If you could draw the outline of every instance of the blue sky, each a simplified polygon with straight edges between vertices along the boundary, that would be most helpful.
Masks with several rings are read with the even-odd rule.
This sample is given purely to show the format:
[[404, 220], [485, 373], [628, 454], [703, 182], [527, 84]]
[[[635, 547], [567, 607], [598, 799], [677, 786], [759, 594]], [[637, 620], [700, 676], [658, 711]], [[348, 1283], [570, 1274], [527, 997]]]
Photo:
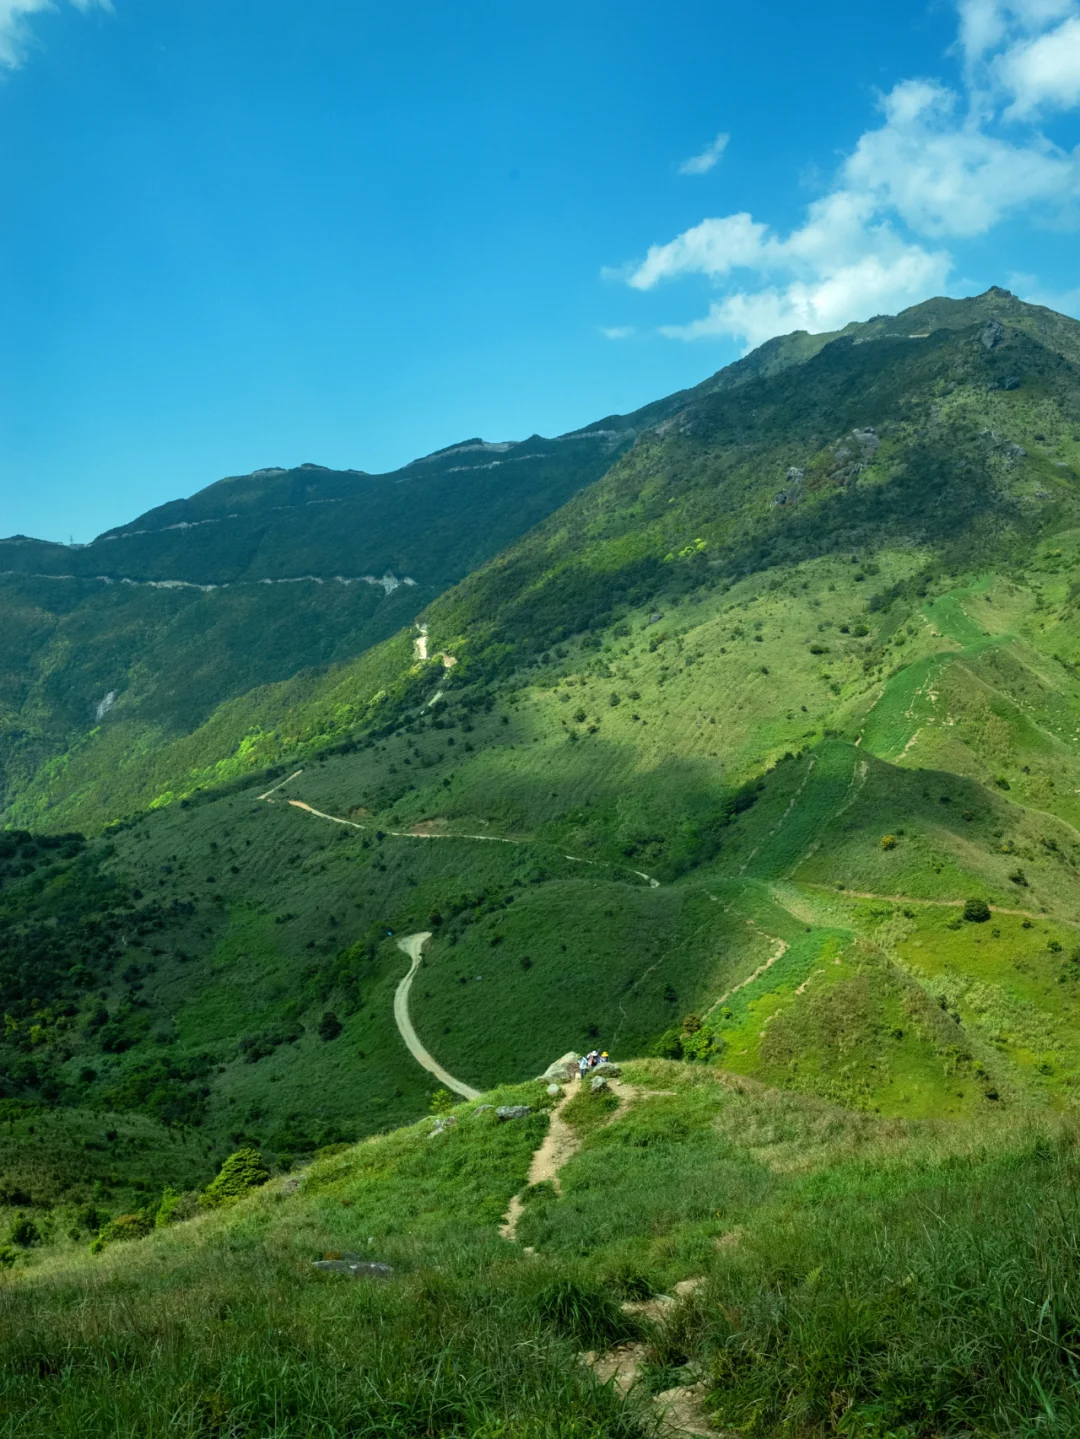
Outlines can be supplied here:
[[770, 335], [796, 328], [826, 329], [938, 293], [971, 294], [995, 282], [1080, 315], [1080, 0], [774, 1], [757, 6], [689, 0], [456, 1], [236, 0], [0, 0], [0, 532], [80, 540], [226, 474], [307, 461], [379, 471], [474, 433], [494, 440], [567, 430], [695, 382]]

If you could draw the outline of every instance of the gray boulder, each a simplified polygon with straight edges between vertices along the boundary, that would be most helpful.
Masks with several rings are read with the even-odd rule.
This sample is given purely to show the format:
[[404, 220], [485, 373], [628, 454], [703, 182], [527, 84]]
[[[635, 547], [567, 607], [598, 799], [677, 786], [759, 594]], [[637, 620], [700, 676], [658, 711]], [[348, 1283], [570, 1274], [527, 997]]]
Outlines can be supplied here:
[[577, 1066], [579, 1057], [576, 1052], [570, 1051], [551, 1064], [539, 1078], [542, 1081], [558, 1083], [565, 1083], [570, 1081], [577, 1072]]
[[501, 1106], [496, 1109], [496, 1118], [501, 1122], [517, 1120], [528, 1116], [532, 1111], [531, 1106], [519, 1105], [512, 1106]]
[[622, 1073], [621, 1067], [617, 1064], [610, 1061], [599, 1063], [591, 1072], [592, 1075], [602, 1078], [617, 1078], [621, 1077]]
[[596, 1076], [591, 1079], [590, 1088], [592, 1093], [602, 1093], [607, 1092], [611, 1089], [608, 1082], [604, 1077]]

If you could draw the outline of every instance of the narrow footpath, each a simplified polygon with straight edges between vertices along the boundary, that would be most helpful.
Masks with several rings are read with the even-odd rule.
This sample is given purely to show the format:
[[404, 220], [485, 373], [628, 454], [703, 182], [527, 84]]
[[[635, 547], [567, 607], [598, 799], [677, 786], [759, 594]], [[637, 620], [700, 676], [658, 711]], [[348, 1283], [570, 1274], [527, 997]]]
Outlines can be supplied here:
[[467, 1100], [474, 1100], [480, 1097], [480, 1092], [454, 1077], [435, 1060], [420, 1042], [410, 1019], [408, 1004], [413, 979], [421, 961], [423, 946], [432, 934], [426, 931], [402, 937], [397, 941], [399, 949], [411, 958], [411, 967], [399, 984], [395, 993], [393, 1009], [395, 1022], [409, 1051], [421, 1066], [437, 1078], [446, 1088]]

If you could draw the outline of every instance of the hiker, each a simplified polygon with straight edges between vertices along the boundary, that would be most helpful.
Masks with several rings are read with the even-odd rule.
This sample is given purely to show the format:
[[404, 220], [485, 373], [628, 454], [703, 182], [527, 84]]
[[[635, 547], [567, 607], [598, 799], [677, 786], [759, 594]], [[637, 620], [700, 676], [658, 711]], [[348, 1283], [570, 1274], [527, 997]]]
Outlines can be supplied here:
[[581, 1056], [578, 1061], [579, 1079], [583, 1081], [589, 1066], [587, 1056]]

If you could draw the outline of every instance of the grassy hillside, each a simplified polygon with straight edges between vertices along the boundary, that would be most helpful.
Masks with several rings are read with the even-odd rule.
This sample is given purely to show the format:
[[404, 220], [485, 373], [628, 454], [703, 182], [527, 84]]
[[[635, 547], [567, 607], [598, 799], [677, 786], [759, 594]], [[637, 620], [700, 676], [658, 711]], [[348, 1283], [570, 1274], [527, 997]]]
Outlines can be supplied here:
[[[1076, 1316], [1076, 1135], [1071, 1123], [987, 1124], [977, 1143], [963, 1129], [862, 1117], [813, 1099], [786, 1096], [691, 1065], [654, 1061], [631, 1065], [618, 1093], [580, 1093], [561, 1112], [571, 1138], [557, 1180], [526, 1188], [515, 1240], [502, 1237], [497, 1226], [546, 1132], [551, 1099], [538, 1084], [496, 1091], [449, 1114], [320, 1158], [301, 1175], [268, 1183], [231, 1205], [155, 1229], [149, 1236], [61, 1254], [34, 1269], [19, 1261], [0, 1285], [0, 1414], [24, 1435], [261, 1434], [624, 1436], [712, 1432], [784, 1435], [1074, 1434], [1079, 1419], [1072, 1362]], [[360, 1278], [314, 1267], [322, 1259], [392, 1266], [390, 1277]], [[500, 1124], [490, 1106], [510, 1102], [532, 1107], [527, 1118]]]
[[[1080, 1079], [1080, 619], [1075, 569], [1080, 543], [1080, 326], [994, 292], [771, 347], [663, 412], [604, 476], [420, 613], [420, 620], [355, 659], [260, 686], [140, 748], [106, 725], [27, 784], [0, 844], [0, 1236], [13, 1267], [7, 1302], [26, 1307], [11, 1358], [39, 1423], [92, 1425], [109, 1344], [128, 1346], [131, 1382], [107, 1413], [116, 1431], [179, 1404], [190, 1432], [289, 1432], [297, 1412], [356, 1433], [359, 1392], [341, 1373], [339, 1344], [367, 1357], [374, 1433], [646, 1433], [656, 1413], [641, 1395], [697, 1375], [721, 1424], [760, 1434], [1071, 1433], [1068, 1293], [1068, 1224], [1054, 1197], [1073, 1179], [1073, 1116]], [[393, 1025], [393, 993], [409, 966], [398, 939], [430, 931], [408, 1004], [429, 1055], [465, 1084], [546, 1105], [530, 1081], [557, 1053], [596, 1046], [642, 1061], [634, 1082], [672, 1090], [603, 1127], [610, 1110], [574, 1111], [587, 1138], [559, 1197], [528, 1192], [518, 1238], [542, 1257], [525, 1264], [495, 1228], [545, 1125], [497, 1126], [465, 1109], [438, 1142], [408, 1129], [438, 1088]], [[315, 1164], [295, 1197], [271, 1186], [234, 1220], [207, 1216], [140, 1244], [79, 1259], [94, 1235], [126, 1213], [145, 1228], [168, 1188], [191, 1196], [236, 1146], [255, 1145], [276, 1177]], [[634, 1329], [617, 1303], [699, 1273], [711, 1284], [651, 1346], [644, 1389], [625, 1406], [566, 1360]], [[344, 1289], [307, 1259], [368, 1241], [404, 1275], [394, 1287]], [[130, 1318], [85, 1332], [63, 1315], [104, 1282], [139, 1296]], [[222, 1251], [237, 1258], [217, 1350], [194, 1324]], [[172, 1313], [179, 1337], [149, 1387], [145, 1347]], [[71, 1385], [51, 1388], [25, 1355], [40, 1350]], [[509, 1333], [521, 1332], [535, 1361], [526, 1384]], [[1054, 1324], [1023, 1317], [1036, 1290]], [[393, 1129], [343, 1158], [328, 1151]], [[737, 1226], [752, 1242], [712, 1246]], [[456, 1355], [445, 1379], [431, 1355]]]

